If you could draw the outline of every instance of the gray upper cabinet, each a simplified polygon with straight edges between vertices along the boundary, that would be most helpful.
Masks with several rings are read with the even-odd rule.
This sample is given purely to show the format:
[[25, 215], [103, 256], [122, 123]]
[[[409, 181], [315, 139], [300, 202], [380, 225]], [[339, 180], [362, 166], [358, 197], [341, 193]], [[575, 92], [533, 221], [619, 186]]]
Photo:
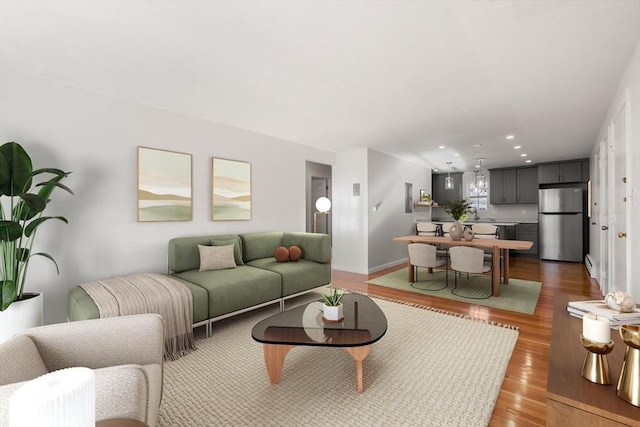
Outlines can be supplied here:
[[568, 183], [579, 182], [583, 182], [583, 176], [582, 172], [583, 166], [583, 161], [573, 161], [569, 162], [558, 163], [538, 165], [538, 180], [539, 184]]
[[517, 170], [516, 185], [517, 183], [517, 196], [516, 203], [527, 204], [538, 204], [538, 173], [537, 168], [522, 168]]
[[537, 168], [515, 168], [513, 169], [490, 170], [490, 181], [489, 196], [491, 204], [537, 203], [538, 186], [537, 181]]
[[438, 205], [443, 206], [449, 201], [462, 199], [462, 173], [458, 172], [454, 173], [450, 173], [454, 183], [454, 189], [450, 190], [445, 190], [445, 180], [448, 174], [432, 174], [432, 194], [434, 202], [438, 203]]

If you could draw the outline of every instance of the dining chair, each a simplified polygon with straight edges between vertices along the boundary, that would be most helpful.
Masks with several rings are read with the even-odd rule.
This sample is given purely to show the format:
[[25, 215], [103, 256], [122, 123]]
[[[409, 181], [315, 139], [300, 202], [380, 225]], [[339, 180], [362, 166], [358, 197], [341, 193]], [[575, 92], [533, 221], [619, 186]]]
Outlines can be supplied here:
[[445, 222], [440, 225], [440, 227], [441, 235], [447, 237], [449, 236], [450, 229], [454, 224], [454, 222]]
[[[413, 243], [408, 245], [409, 261], [413, 268], [415, 281], [411, 283], [411, 286], [417, 289], [435, 291], [445, 289], [448, 285], [448, 275], [447, 260], [437, 256], [437, 250], [435, 246], [429, 244], [419, 243]], [[419, 267], [431, 269], [435, 268], [445, 266], [445, 274], [446, 278], [444, 286], [439, 285], [435, 287], [428, 286], [424, 287], [415, 286], [415, 283], [419, 282]]]
[[420, 222], [416, 223], [416, 235], [434, 236], [438, 235], [439, 231], [439, 227], [437, 224], [424, 222]]
[[[477, 223], [472, 225], [472, 230], [474, 234], [474, 238], [481, 239], [499, 239], [499, 227], [491, 224], [481, 223]], [[484, 256], [485, 260], [493, 261], [493, 253], [492, 249], [484, 249]], [[503, 259], [502, 255], [500, 255], [500, 268], [502, 271], [502, 265]]]
[[476, 296], [477, 292], [461, 292], [457, 287], [458, 273], [467, 273], [467, 285], [472, 281], [484, 280], [484, 277], [476, 276], [470, 276], [470, 274], [482, 274], [491, 272], [491, 263], [485, 262], [484, 252], [482, 249], [464, 246], [456, 246], [449, 249], [449, 253], [451, 264], [451, 268], [454, 273], [454, 286], [451, 293], [457, 296], [473, 299], [485, 299], [491, 297], [493, 285], [493, 274], [488, 282], [489, 283], [488, 292], [483, 292]]

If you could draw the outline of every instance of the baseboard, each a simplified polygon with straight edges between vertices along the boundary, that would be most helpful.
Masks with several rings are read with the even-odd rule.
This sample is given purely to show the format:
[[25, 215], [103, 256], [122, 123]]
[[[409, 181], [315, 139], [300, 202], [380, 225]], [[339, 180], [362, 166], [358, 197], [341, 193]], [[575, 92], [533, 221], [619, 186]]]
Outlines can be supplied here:
[[371, 268], [369, 269], [368, 273], [370, 274], [389, 268], [408, 263], [408, 258], [403, 258], [405, 259], [395, 261]]

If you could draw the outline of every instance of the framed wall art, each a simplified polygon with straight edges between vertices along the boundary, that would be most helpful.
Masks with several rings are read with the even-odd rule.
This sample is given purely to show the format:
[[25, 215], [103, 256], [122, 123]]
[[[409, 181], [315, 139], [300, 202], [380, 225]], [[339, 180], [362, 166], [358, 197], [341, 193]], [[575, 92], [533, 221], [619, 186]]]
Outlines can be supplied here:
[[189, 154], [143, 147], [138, 147], [138, 186], [137, 190], [138, 210], [138, 222], [167, 221], [192, 221], [192, 156]]
[[213, 158], [212, 163], [212, 220], [216, 221], [223, 220], [251, 220], [251, 164], [247, 162], [225, 159]]

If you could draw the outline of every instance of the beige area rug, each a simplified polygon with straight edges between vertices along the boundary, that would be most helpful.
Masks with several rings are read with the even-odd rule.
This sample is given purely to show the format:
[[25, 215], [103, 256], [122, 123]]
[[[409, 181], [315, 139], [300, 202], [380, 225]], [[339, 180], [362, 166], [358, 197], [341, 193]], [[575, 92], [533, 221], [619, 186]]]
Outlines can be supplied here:
[[[428, 274], [426, 270], [420, 267], [418, 277], [419, 281], [415, 283], [413, 288], [408, 280], [408, 268], [403, 268], [374, 279], [369, 280], [365, 283], [381, 286], [442, 298], [527, 314], [534, 314], [542, 284], [539, 282], [509, 278], [509, 284], [500, 284], [500, 297], [491, 297], [484, 299], [476, 299], [472, 297], [488, 296], [491, 292], [491, 278], [486, 275], [470, 275], [469, 281], [465, 275], [458, 279], [458, 292], [469, 297], [453, 295], [450, 290], [454, 287], [454, 276], [452, 271], [448, 272], [449, 276], [448, 287], [445, 278], [445, 270], [434, 270], [434, 274]], [[438, 289], [447, 285], [444, 289], [434, 291], [428, 289]]]
[[215, 323], [212, 337], [196, 339], [197, 350], [176, 361], [165, 362], [163, 398], [157, 426], [392, 426], [403, 425], [444, 426], [486, 426], [489, 422], [518, 334], [516, 328], [491, 324], [417, 307], [374, 298], [389, 320], [387, 334], [376, 343], [363, 363], [365, 393], [357, 395], [355, 362], [347, 352], [340, 348], [296, 347], [286, 357], [280, 383], [272, 386], [268, 378], [263, 357], [262, 346], [251, 338], [251, 329], [258, 321], [277, 312], [277, 304]]

